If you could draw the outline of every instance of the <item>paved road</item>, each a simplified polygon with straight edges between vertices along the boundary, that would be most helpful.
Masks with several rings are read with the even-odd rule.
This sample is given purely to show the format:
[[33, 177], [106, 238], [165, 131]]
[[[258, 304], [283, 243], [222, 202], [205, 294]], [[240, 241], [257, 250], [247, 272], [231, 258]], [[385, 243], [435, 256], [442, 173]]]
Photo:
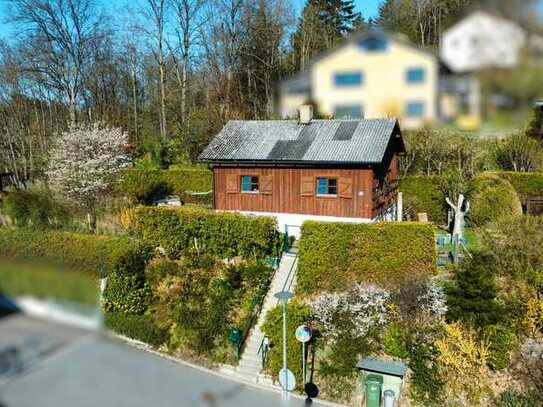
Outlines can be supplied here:
[[[0, 336], [17, 340], [29, 333], [46, 338], [42, 342], [58, 344], [54, 352], [50, 352], [33, 368], [0, 387], [0, 407], [7, 407], [126, 407], [235, 407], [261, 407], [282, 406], [297, 407], [305, 405], [304, 401], [296, 398], [284, 402], [278, 393], [238, 383], [216, 375], [173, 362], [93, 333], [83, 333], [79, 330], [42, 322], [18, 315], [0, 319]], [[314, 406], [322, 407], [314, 402]]]

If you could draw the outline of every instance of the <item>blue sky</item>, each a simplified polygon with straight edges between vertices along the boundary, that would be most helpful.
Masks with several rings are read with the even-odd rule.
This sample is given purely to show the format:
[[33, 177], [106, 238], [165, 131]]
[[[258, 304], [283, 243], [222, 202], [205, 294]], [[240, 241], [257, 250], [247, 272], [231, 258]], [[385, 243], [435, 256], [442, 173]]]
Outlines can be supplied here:
[[[357, 8], [357, 11], [361, 12], [366, 20], [369, 17], [374, 17], [377, 15], [378, 7], [382, 0], [353, 0]], [[298, 6], [298, 10], [302, 10], [301, 9], [307, 0], [294, 0]]]

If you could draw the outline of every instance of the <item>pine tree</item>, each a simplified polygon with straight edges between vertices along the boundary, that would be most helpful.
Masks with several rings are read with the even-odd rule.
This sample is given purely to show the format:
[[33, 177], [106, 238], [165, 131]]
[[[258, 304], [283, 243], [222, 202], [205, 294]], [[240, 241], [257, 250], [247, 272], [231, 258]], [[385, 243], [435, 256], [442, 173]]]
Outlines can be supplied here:
[[355, 11], [353, 0], [308, 0], [303, 10], [302, 15], [299, 20], [296, 32], [292, 36], [293, 57], [294, 67], [296, 71], [305, 69], [310, 59], [318, 53], [325, 50], [333, 47], [342, 41], [347, 34], [362, 27], [365, 22], [361, 14]]
[[464, 264], [461, 270], [457, 273], [453, 284], [446, 288], [447, 302], [448, 309], [447, 318], [452, 321], [462, 321], [472, 325], [475, 328], [481, 328], [488, 325], [493, 325], [500, 321], [502, 310], [496, 299], [497, 293], [497, 286], [494, 277], [489, 269], [492, 263], [490, 259], [485, 256], [478, 256], [471, 261]]

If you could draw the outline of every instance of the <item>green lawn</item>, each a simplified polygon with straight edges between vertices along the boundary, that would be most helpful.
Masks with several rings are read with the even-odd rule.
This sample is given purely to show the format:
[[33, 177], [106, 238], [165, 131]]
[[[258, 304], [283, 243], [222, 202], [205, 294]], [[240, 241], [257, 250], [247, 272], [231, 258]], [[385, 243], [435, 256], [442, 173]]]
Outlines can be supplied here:
[[9, 261], [11, 260], [0, 259], [0, 292], [4, 293], [9, 296], [19, 296], [26, 295], [41, 298], [64, 300], [85, 304], [97, 304], [98, 300], [98, 282], [95, 278], [84, 273], [38, 265]]

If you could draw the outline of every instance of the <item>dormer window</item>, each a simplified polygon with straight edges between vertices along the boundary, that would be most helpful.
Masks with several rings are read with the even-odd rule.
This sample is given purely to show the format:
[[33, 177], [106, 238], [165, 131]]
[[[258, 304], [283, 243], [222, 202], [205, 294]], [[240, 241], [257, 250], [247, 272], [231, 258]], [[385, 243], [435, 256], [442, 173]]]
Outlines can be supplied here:
[[363, 39], [359, 41], [359, 46], [367, 51], [372, 52], [381, 52], [386, 50], [388, 46], [388, 42], [386, 38], [378, 36], [372, 36]]

